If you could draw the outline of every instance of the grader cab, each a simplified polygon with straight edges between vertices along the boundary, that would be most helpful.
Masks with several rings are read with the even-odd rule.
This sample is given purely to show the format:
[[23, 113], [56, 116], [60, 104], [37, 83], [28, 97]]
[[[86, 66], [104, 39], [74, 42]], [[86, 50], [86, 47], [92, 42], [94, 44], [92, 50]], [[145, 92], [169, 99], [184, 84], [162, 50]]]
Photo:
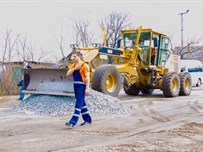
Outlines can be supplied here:
[[[179, 57], [169, 53], [168, 45], [169, 43], [169, 39], [164, 33], [153, 31], [152, 29], [140, 27], [136, 29], [123, 30], [117, 44], [117, 48], [111, 48], [104, 46], [98, 45], [88, 48], [79, 48], [75, 47], [73, 51], [79, 51], [83, 52], [85, 61], [90, 65], [91, 85], [92, 89], [113, 96], [117, 96], [119, 93], [122, 86], [123, 86], [124, 90], [127, 95], [138, 95], [140, 92], [144, 94], [151, 94], [155, 88], [162, 90], [165, 97], [175, 97], [179, 95], [189, 95], [191, 92], [192, 86], [190, 73], [184, 72], [179, 73]], [[63, 95], [69, 95], [74, 93], [71, 85], [73, 79], [65, 77], [67, 69], [39, 69], [25, 69], [25, 81], [27, 76], [26, 88], [23, 92], [32, 93]], [[109, 56], [113, 59], [113, 63], [111, 64], [106, 63]], [[102, 64], [97, 64], [97, 61], [102, 61]], [[39, 71], [43, 71], [41, 75]], [[45, 72], [49, 70], [49, 74]], [[36, 73], [31, 71], [36, 70]], [[71, 65], [71, 62], [67, 63]], [[170, 65], [170, 68], [167, 66]]]

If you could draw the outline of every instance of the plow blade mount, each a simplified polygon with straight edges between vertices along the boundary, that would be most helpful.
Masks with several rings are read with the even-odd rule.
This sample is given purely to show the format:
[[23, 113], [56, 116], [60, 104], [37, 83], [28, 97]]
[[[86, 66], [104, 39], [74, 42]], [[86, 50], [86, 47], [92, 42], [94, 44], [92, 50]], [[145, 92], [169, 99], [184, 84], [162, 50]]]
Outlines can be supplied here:
[[37, 94], [57, 95], [66, 96], [74, 96], [74, 93], [72, 76], [70, 77], [66, 77], [67, 69], [44, 69], [40, 68], [42, 69], [24, 69], [24, 84], [25, 86], [23, 91], [24, 93]]

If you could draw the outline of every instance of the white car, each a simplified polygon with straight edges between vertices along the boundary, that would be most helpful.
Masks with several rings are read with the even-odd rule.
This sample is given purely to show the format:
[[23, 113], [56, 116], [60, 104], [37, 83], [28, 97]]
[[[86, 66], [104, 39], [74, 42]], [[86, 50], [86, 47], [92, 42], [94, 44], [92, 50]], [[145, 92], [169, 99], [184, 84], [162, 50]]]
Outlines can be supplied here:
[[189, 72], [192, 78], [192, 85], [195, 86], [201, 86], [199, 85], [203, 84], [203, 63], [202, 65], [201, 61], [197, 60], [181, 60], [180, 63], [180, 72], [185, 72], [183, 71]]

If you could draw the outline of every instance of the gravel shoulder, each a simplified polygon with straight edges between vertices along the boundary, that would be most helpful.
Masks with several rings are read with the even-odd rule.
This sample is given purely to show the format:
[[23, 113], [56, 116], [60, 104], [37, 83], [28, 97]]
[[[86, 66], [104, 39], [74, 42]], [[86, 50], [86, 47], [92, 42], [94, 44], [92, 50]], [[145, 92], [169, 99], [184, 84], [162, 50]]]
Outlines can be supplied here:
[[190, 96], [173, 98], [164, 98], [161, 92], [157, 91], [151, 96], [140, 95], [136, 97], [127, 96], [124, 92], [121, 92], [118, 97], [122, 102], [124, 104], [131, 107], [131, 111], [124, 114], [92, 114], [93, 121], [92, 125], [82, 126], [78, 125], [82, 122], [82, 118], [80, 118], [78, 124], [73, 129], [69, 129], [65, 126], [65, 122], [71, 117], [71, 114], [56, 116], [44, 116], [33, 114], [26, 114], [17, 112], [12, 110], [12, 107], [20, 103], [16, 100], [17, 96], [0, 96], [0, 123], [2, 124], [0, 128], [0, 151], [7, 152], [39, 151], [44, 152], [90, 151], [117, 151], [121, 152], [128, 151], [203, 151], [203, 95], [202, 93], [203, 87], [198, 88], [194, 87]]

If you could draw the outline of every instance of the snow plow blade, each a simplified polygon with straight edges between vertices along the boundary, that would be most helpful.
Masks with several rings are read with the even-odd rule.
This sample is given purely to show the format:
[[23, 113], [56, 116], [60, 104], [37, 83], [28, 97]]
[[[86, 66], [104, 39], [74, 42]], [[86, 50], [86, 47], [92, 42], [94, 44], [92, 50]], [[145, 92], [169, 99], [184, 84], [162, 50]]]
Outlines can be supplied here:
[[73, 82], [72, 77], [67, 77], [66, 74], [67, 73], [67, 69], [44, 69], [40, 68], [42, 69], [24, 69], [24, 86], [25, 86], [23, 91], [24, 93], [37, 94], [55, 95], [66, 96], [74, 96]]

